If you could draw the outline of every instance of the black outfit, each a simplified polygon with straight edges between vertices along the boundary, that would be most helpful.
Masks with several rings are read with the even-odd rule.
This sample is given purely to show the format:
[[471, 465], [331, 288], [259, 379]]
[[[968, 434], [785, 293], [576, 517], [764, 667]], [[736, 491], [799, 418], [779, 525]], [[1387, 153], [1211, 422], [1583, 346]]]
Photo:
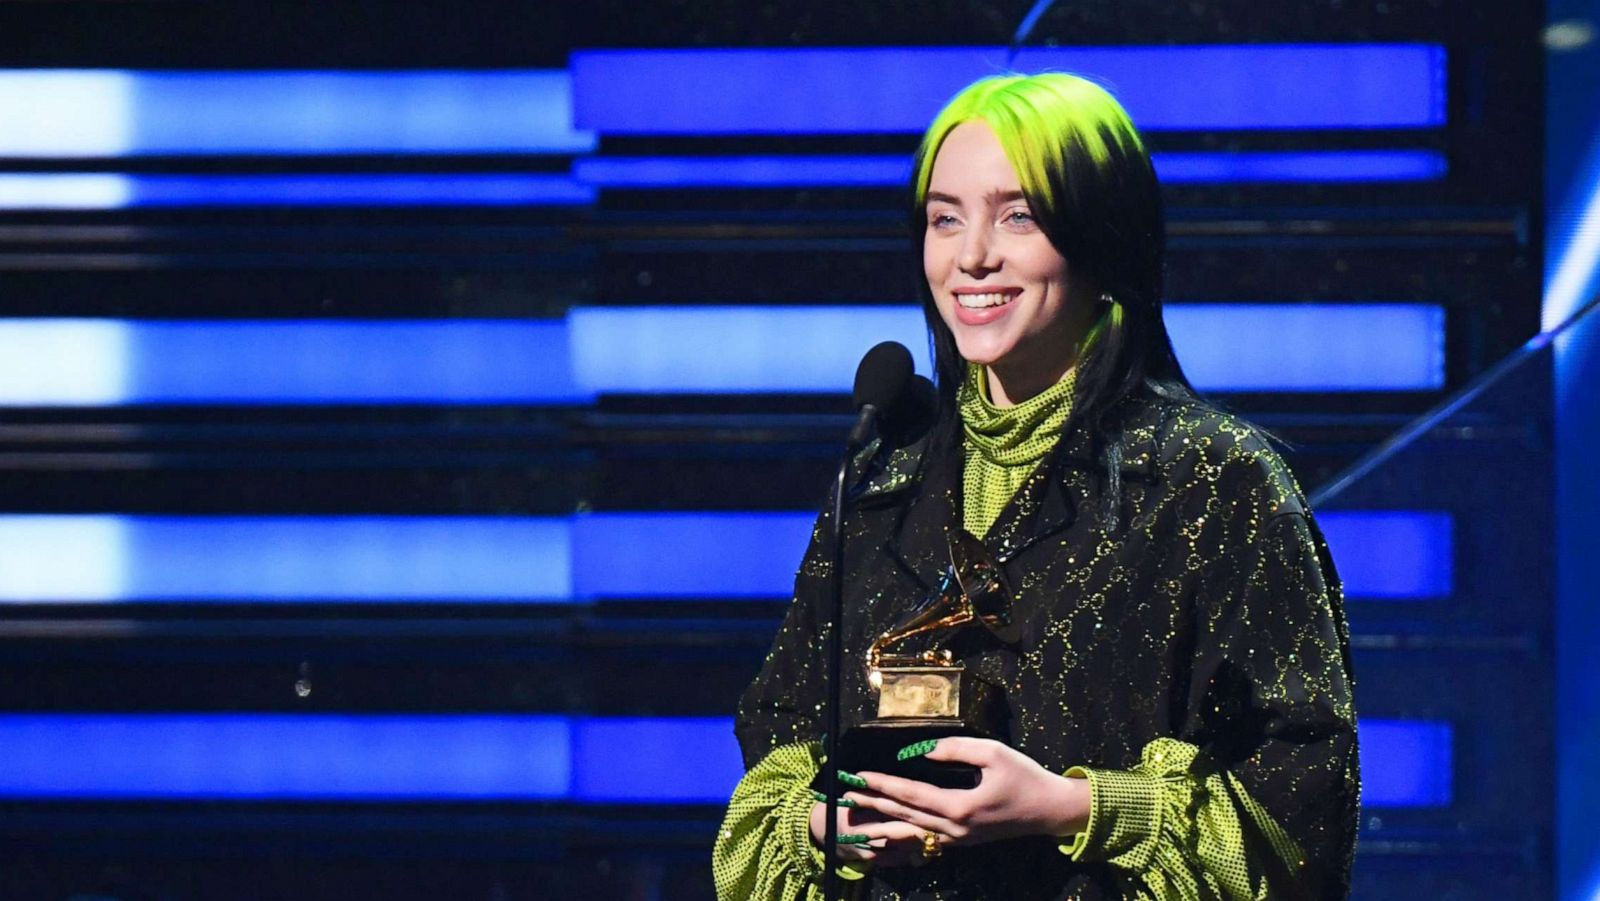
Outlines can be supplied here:
[[[1202, 783], [1209, 772], [1230, 771], [1247, 794], [1295, 841], [1303, 859], [1286, 865], [1272, 854], [1266, 837], [1247, 827], [1242, 838], [1255, 885], [1265, 881], [1272, 897], [1344, 898], [1354, 843], [1359, 787], [1348, 643], [1339, 584], [1324, 542], [1287, 468], [1258, 432], [1238, 420], [1197, 404], [1134, 397], [1121, 406], [1126, 449], [1118, 525], [1107, 526], [1104, 473], [1095, 462], [1090, 435], [1080, 429], [1063, 437], [983, 538], [1006, 572], [1023, 634], [1012, 647], [981, 631], [966, 632], [960, 651], [969, 671], [1004, 688], [1010, 711], [1010, 744], [1057, 773], [1072, 767], [1131, 770], [1148, 744], [1165, 736], [1199, 748], [1184, 772]], [[926, 439], [912, 447], [861, 459], [845, 527], [845, 725], [873, 715], [863, 662], [869, 642], [930, 591], [947, 565], [946, 530], [960, 525], [961, 453]], [[1049, 837], [953, 848], [929, 866], [875, 871], [864, 894], [877, 899], [1111, 899], [1138, 895], [1139, 877], [1107, 849], [1089, 849], [1075, 862]], [[748, 768], [777, 746], [820, 739], [825, 675], [821, 624], [828, 606], [827, 514], [823, 514], [797, 579], [796, 595], [763, 669], [740, 701], [736, 730]]]

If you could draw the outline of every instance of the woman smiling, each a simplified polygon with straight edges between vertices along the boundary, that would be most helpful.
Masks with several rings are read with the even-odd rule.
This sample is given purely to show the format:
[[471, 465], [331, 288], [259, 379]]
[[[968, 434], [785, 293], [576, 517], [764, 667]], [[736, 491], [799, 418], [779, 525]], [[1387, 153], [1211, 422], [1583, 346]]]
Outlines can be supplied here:
[[[1359, 789], [1348, 648], [1338, 578], [1301, 491], [1262, 433], [1198, 399], [1174, 355], [1162, 316], [1163, 223], [1157, 182], [1146, 149], [1123, 109], [1099, 86], [1066, 74], [986, 78], [959, 92], [928, 128], [914, 165], [913, 231], [925, 274], [923, 302], [932, 338], [942, 410], [933, 433], [908, 449], [868, 448], [858, 461], [843, 558], [845, 660], [854, 662], [941, 578], [952, 529], [977, 535], [1010, 584], [1016, 641], [985, 636], [961, 647], [964, 670], [1002, 691], [1010, 716], [1009, 741], [959, 736], [910, 746], [904, 753], [978, 768], [976, 788], [946, 789], [880, 772], [839, 772], [847, 788], [838, 816], [845, 873], [858, 897], [906, 899], [1341, 898], [1347, 894]], [[821, 840], [829, 814], [811, 790], [821, 762], [824, 618], [831, 574], [826, 539], [836, 525], [824, 513], [797, 578], [795, 597], [763, 668], [740, 702], [737, 729], [747, 767], [716, 843], [713, 866], [722, 898], [820, 898]], [[865, 667], [846, 664], [843, 721], [849, 727], [870, 718], [873, 692]]]

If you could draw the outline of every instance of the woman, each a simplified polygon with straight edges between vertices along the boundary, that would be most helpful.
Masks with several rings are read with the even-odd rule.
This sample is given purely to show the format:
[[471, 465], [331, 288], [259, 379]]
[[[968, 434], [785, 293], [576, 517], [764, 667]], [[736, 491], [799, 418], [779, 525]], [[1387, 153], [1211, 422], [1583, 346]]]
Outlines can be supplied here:
[[[1197, 399], [1174, 357], [1161, 314], [1164, 233], [1157, 184], [1146, 150], [1123, 109], [1101, 88], [1068, 74], [988, 77], [961, 91], [931, 124], [915, 160], [913, 224], [926, 275], [923, 302], [933, 339], [942, 418], [930, 437], [907, 449], [864, 451], [845, 527], [845, 724], [873, 715], [863, 659], [868, 644], [936, 583], [946, 562], [946, 530], [960, 526], [982, 539], [1008, 575], [1019, 641], [980, 640], [962, 655], [968, 671], [1004, 689], [1011, 716], [1009, 744], [968, 737], [906, 750], [981, 768], [976, 789], [943, 789], [875, 772], [847, 773], [840, 817], [842, 872], [859, 898], [1343, 898], [1347, 893], [1359, 788], [1347, 640], [1338, 581], [1324, 543], [1289, 472], [1259, 432]], [[809, 785], [819, 770], [830, 521], [824, 514], [797, 578], [796, 595], [764, 666], [740, 702], [737, 729], [748, 771], [735, 793], [713, 855], [719, 894], [726, 898], [819, 898], [824, 811]]]

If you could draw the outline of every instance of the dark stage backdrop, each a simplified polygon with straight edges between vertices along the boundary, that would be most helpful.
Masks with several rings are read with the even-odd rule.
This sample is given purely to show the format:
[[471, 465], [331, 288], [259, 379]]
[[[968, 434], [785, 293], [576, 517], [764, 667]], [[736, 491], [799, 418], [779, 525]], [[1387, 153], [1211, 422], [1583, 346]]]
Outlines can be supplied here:
[[990, 70], [1059, 67], [1100, 78], [1124, 99], [1154, 149], [1168, 206], [1170, 315], [1181, 358], [1204, 390], [1287, 440], [1289, 462], [1318, 500], [1349, 594], [1367, 784], [1356, 898], [1541, 898], [1553, 891], [1551, 364], [1538, 333], [1543, 255], [1544, 15], [1540, 6], [1442, 0], [1056, 3], [1010, 48], [1030, 3], [375, 4], [61, 0], [0, 6], [0, 898], [704, 898], [711, 894], [708, 848], [739, 767], [728, 724], [735, 698], [762, 660], [845, 428], [853, 362], [873, 342], [898, 337], [925, 357], [903, 185], [920, 127], [957, 86]]

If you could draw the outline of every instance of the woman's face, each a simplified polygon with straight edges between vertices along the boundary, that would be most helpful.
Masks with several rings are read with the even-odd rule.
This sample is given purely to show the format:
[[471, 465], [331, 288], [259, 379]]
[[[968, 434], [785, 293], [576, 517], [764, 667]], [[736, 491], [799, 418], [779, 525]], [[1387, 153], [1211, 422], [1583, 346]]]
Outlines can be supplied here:
[[941, 317], [953, 334], [961, 356], [971, 362], [986, 365], [1008, 390], [1012, 402], [1022, 399], [1012, 385], [1028, 396], [1052, 384], [1073, 364], [1078, 343], [1090, 325], [1093, 303], [1079, 302], [1070, 284], [1067, 263], [1039, 227], [1022, 193], [1019, 179], [990, 125], [981, 120], [969, 120], [949, 131], [934, 160], [925, 209], [927, 227], [923, 243], [925, 276]]

